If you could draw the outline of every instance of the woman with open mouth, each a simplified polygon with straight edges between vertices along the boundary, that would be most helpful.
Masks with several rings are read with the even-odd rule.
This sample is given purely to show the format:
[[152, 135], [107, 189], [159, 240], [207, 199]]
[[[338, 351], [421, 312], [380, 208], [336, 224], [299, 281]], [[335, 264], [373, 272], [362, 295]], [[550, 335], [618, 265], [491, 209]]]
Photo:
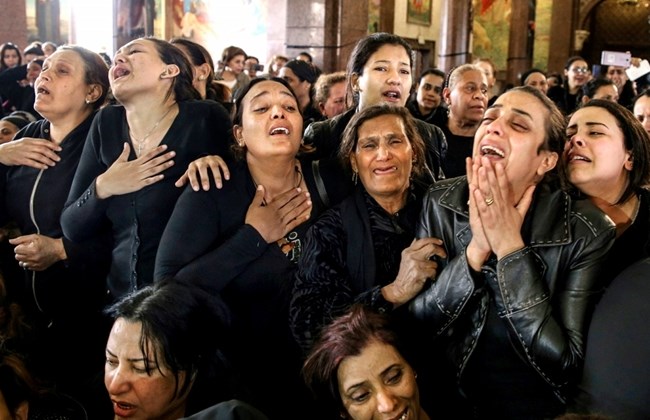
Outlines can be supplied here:
[[[235, 162], [229, 164], [230, 180], [219, 189], [195, 191], [189, 187], [185, 189], [167, 225], [156, 261], [156, 280], [175, 275], [184, 281], [202, 285], [221, 295], [233, 311], [236, 332], [232, 344], [232, 358], [242, 374], [242, 380], [250, 389], [253, 405], [273, 418], [310, 418], [309, 395], [299, 377], [301, 355], [291, 336], [288, 324], [288, 307], [296, 268], [303, 251], [305, 234], [314, 219], [326, 206], [320, 196], [313, 168], [296, 157], [302, 148], [302, 117], [296, 96], [284, 79], [257, 78], [250, 83], [236, 102], [233, 131]], [[289, 393], [306, 396], [288, 407], [283, 396]], [[329, 178], [321, 172], [324, 189], [329, 186]], [[284, 377], [285, 386], [277, 387], [277, 377]], [[334, 196], [329, 188], [329, 197], [334, 203]]]
[[105, 107], [99, 112], [92, 125], [61, 220], [65, 234], [74, 240], [86, 240], [104, 231], [109, 231], [113, 239], [112, 262], [107, 282], [109, 300], [113, 300], [153, 282], [154, 263], [161, 236], [181, 191], [174, 184], [192, 160], [207, 154], [227, 155], [230, 121], [224, 107], [213, 101], [200, 101], [200, 95], [192, 85], [193, 75], [191, 64], [181, 50], [165, 41], [153, 38], [139, 38], [117, 50], [109, 75], [112, 92], [120, 104]]
[[[63, 46], [44, 61], [42, 71], [35, 81], [35, 108], [45, 118], [24, 127], [14, 140], [0, 145], [0, 161], [3, 171], [0, 180], [0, 218], [2, 226], [14, 221], [20, 234], [9, 238], [17, 261], [22, 269], [18, 274], [19, 284], [17, 300], [23, 308], [34, 339], [27, 352], [36, 367], [34, 373], [49, 384], [81, 401], [91, 416], [108, 407], [100, 385], [92, 389], [86, 382], [96, 375], [107, 333], [101, 314], [105, 294], [104, 281], [108, 271], [110, 247], [107, 235], [96, 235], [83, 241], [74, 241], [62, 231], [60, 217], [82, 154], [87, 135], [98, 109], [103, 106], [109, 89], [108, 67], [98, 54], [79, 46]], [[11, 279], [9, 267], [3, 266], [5, 277]], [[70, 370], [71, 364], [78, 368]]]
[[439, 275], [411, 302], [410, 309], [446, 356], [445, 365], [454, 375], [448, 379], [458, 409], [470, 408], [462, 418], [552, 418], [564, 412], [567, 399], [582, 367], [588, 322], [601, 289], [601, 274], [615, 234], [611, 220], [586, 200], [575, 200], [555, 185], [553, 171], [565, 148], [565, 122], [560, 110], [540, 90], [525, 85], [504, 92], [486, 112], [475, 136], [473, 154], [467, 161], [467, 176], [438, 182], [426, 194], [417, 237], [436, 237], [441, 238], [448, 256], [440, 261]]

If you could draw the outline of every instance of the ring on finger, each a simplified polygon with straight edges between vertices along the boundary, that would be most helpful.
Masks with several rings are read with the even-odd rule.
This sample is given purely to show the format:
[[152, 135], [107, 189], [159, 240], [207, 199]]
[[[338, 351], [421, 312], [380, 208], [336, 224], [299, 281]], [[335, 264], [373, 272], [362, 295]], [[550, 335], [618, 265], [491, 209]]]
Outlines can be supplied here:
[[489, 197], [485, 199], [485, 204], [488, 206], [492, 205], [494, 203], [494, 199], [493, 197]]

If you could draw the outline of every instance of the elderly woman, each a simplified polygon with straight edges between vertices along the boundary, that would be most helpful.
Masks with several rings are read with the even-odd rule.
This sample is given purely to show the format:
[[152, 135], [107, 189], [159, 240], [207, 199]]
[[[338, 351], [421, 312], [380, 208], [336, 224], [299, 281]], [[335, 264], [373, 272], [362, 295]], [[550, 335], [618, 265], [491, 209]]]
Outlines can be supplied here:
[[567, 388], [575, 383], [583, 361], [585, 337], [589, 318], [601, 287], [600, 274], [607, 252], [614, 239], [614, 227], [609, 219], [586, 200], [573, 200], [565, 193], [542, 182], [551, 173], [564, 149], [564, 118], [554, 104], [537, 89], [524, 86], [505, 91], [487, 111], [476, 133], [472, 158], [467, 161], [467, 176], [440, 182], [432, 187], [425, 198], [418, 237], [437, 237], [443, 240], [448, 257], [441, 261], [440, 275], [413, 300], [410, 309], [446, 354], [456, 382], [460, 407], [467, 407], [479, 418], [552, 418], [564, 411]]
[[333, 419], [337, 414], [342, 419], [361, 420], [380, 418], [395, 419], [429, 420], [429, 417], [420, 404], [420, 396], [415, 372], [407, 359], [402, 342], [389, 318], [373, 311], [362, 305], [354, 305], [349, 311], [335, 320], [325, 328], [320, 338], [304, 364], [303, 374], [308, 385], [327, 410], [331, 412]]
[[415, 224], [420, 212], [423, 192], [432, 180], [426, 170], [424, 156], [424, 144], [415, 127], [414, 120], [406, 108], [383, 105], [366, 108], [355, 115], [345, 131], [339, 156], [359, 180], [355, 193], [324, 214], [308, 232], [298, 272], [291, 305], [291, 321], [294, 335], [304, 350], [308, 350], [322, 327], [357, 301], [379, 310], [389, 311], [406, 303], [420, 291], [427, 279], [435, 276], [436, 263], [429, 258], [435, 254], [444, 256], [440, 241], [430, 238], [415, 240]]
[[125, 296], [106, 310], [114, 321], [105, 349], [105, 361], [104, 382], [113, 406], [115, 418], [175, 420], [212, 405], [225, 397], [224, 373], [219, 351], [225, 344], [228, 313], [222, 302], [199, 288], [172, 280], [168, 280], [142, 289]]
[[449, 75], [447, 85], [442, 91], [443, 100], [447, 104], [448, 112], [436, 113], [436, 117], [432, 122], [443, 130], [447, 143], [447, 151], [446, 156], [442, 163], [442, 168], [446, 177], [450, 178], [463, 175], [465, 170], [465, 159], [471, 156], [474, 136], [482, 120], [488, 101], [488, 83], [484, 70], [473, 64], [466, 64], [453, 69]]
[[[222, 296], [233, 312], [236, 335], [233, 341], [234, 359], [241, 369], [244, 383], [249, 386], [253, 404], [272, 417], [308, 418], [307, 412], [299, 411], [309, 406], [305, 399], [288, 407], [282, 395], [293, 392], [300, 395], [302, 385], [299, 379], [299, 350], [292, 341], [288, 323], [288, 307], [296, 265], [303, 251], [306, 232], [311, 222], [325, 207], [319, 196], [317, 182], [311, 165], [305, 164], [296, 157], [301, 147], [302, 119], [296, 97], [285, 80], [258, 78], [252, 81], [237, 102], [233, 130], [236, 143], [234, 147], [238, 160], [230, 169], [231, 180], [224, 183], [222, 188], [196, 192], [189, 188], [184, 191], [165, 230], [156, 262], [156, 279], [174, 275], [185, 281], [203, 285]], [[283, 377], [289, 385], [277, 387], [277, 377]]]
[[331, 118], [342, 113], [346, 110], [345, 96], [346, 86], [346, 76], [344, 71], [326, 74], [322, 74], [316, 81], [315, 88], [314, 100], [317, 105], [320, 112], [324, 118]]
[[[412, 49], [404, 39], [396, 35], [387, 33], [374, 33], [361, 39], [356, 45], [350, 56], [347, 67], [348, 80], [346, 97], [350, 106], [348, 110], [333, 118], [311, 124], [305, 131], [305, 143], [316, 148], [307, 158], [316, 159], [336, 156], [342, 140], [343, 131], [355, 113], [371, 106], [384, 103], [394, 106], [405, 107], [413, 83], [412, 70]], [[439, 128], [416, 119], [416, 128], [425, 143], [425, 163], [437, 179], [442, 178], [440, 167], [445, 155], [447, 146], [444, 135]]]
[[643, 257], [650, 256], [650, 194], [645, 187], [650, 183], [650, 140], [647, 133], [631, 112], [615, 102], [603, 100], [591, 100], [572, 114], [566, 132], [567, 141], [563, 158], [564, 168], [573, 192], [588, 199], [610, 217], [616, 225], [617, 238], [608, 256], [609, 263], [604, 267], [604, 279], [609, 282], [625, 268]]
[[[17, 225], [21, 235], [8, 240], [14, 246], [15, 258], [23, 268], [24, 278], [20, 280], [21, 302], [33, 326], [35, 345], [28, 351], [35, 365], [34, 374], [54, 382], [59, 389], [86, 403], [97, 403], [98, 397], [89, 393], [89, 386], [85, 383], [101, 363], [101, 350], [106, 338], [100, 311], [104, 304], [104, 283], [109, 261], [107, 236], [99, 234], [82, 242], [76, 242], [63, 233], [60, 221], [61, 213], [81, 157], [86, 138], [97, 109], [103, 105], [109, 89], [107, 66], [98, 54], [77, 46], [63, 46], [44, 61], [43, 71], [35, 81], [36, 99], [34, 108], [46, 118], [24, 128], [13, 141], [0, 145], [0, 160], [2, 164], [0, 220], [4, 223], [11, 221]], [[78, 366], [71, 371], [70, 365]]]
[[192, 85], [193, 76], [190, 64], [182, 51], [167, 42], [153, 38], [140, 38], [129, 43], [118, 50], [109, 73], [112, 92], [120, 104], [102, 109], [94, 120], [61, 220], [65, 234], [73, 240], [88, 240], [101, 231], [110, 229], [113, 239], [112, 263], [108, 279], [109, 298], [116, 299], [153, 281], [154, 262], [161, 236], [181, 191], [173, 185], [191, 161], [205, 154], [224, 155], [228, 141], [229, 119], [224, 108], [213, 101], [194, 101], [200, 97]]

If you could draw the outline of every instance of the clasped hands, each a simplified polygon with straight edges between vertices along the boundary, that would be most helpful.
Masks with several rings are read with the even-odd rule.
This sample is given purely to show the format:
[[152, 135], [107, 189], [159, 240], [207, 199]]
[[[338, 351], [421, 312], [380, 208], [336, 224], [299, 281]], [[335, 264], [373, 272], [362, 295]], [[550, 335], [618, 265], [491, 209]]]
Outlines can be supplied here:
[[466, 250], [466, 254], [469, 265], [475, 271], [480, 271], [482, 266], [492, 253], [499, 259], [511, 253], [521, 249], [525, 246], [521, 233], [521, 229], [525, 215], [531, 204], [535, 187], [534, 185], [527, 187], [520, 198], [516, 197], [512, 185], [501, 162], [494, 163], [487, 157], [482, 157], [478, 159], [466, 158], [466, 168], [469, 187], [469, 210], [472, 238]]

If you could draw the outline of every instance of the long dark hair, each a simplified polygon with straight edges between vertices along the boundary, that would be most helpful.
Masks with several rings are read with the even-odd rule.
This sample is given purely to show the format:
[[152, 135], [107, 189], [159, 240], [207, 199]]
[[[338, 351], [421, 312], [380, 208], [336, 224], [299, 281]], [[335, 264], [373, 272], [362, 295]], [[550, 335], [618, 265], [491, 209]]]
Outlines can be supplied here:
[[[632, 169], [629, 173], [629, 181], [619, 200], [615, 204], [620, 204], [625, 202], [633, 195], [638, 193], [642, 188], [650, 183], [650, 137], [633, 113], [620, 104], [611, 101], [599, 99], [593, 99], [582, 106], [582, 108], [593, 107], [601, 108], [605, 110], [615, 118], [617, 123], [623, 134], [624, 147], [630, 154], [633, 161]], [[561, 169], [564, 185], [575, 194], [579, 194], [579, 192], [568, 180], [566, 169], [566, 165], [562, 159]]]
[[185, 38], [174, 38], [170, 40], [171, 44], [183, 47], [187, 52], [193, 66], [200, 66], [206, 63], [209, 67], [209, 71], [206, 77], [206, 99], [210, 99], [218, 101], [223, 101], [223, 94], [218, 90], [220, 85], [215, 86], [217, 83], [215, 79], [214, 62], [208, 50], [201, 45]]
[[[302, 112], [301, 112], [298, 99], [295, 93], [288, 83], [288, 82], [281, 78], [268, 76], [263, 76], [254, 79], [245, 87], [237, 98], [233, 110], [232, 117], [233, 125], [241, 126], [243, 121], [243, 108], [242, 104], [248, 93], [254, 86], [260, 83], [270, 81], [278, 83], [282, 85], [288, 89], [295, 100], [297, 105], [297, 109], [302, 117]], [[245, 147], [240, 145], [235, 141], [231, 147], [234, 156], [238, 159], [242, 159], [245, 154]], [[308, 152], [310, 149], [301, 144], [301, 152]]]
[[352, 84], [353, 80], [352, 75], [362, 76], [364, 67], [372, 55], [384, 45], [397, 45], [403, 47], [409, 57], [409, 62], [411, 69], [413, 66], [412, 60], [413, 52], [411, 47], [401, 36], [383, 32], [377, 32], [369, 35], [361, 39], [355, 46], [348, 61], [347, 68], [347, 82], [346, 101], [349, 106], [357, 106], [359, 101], [358, 93], [355, 93]]
[[201, 99], [199, 92], [193, 87], [193, 72], [191, 64], [189, 60], [183, 52], [177, 47], [167, 41], [152, 37], [141, 38], [143, 39], [152, 42], [155, 46], [161, 60], [166, 64], [173, 64], [179, 67], [179, 74], [173, 78], [171, 87], [166, 97], [169, 98], [173, 93], [175, 101], [179, 102], [196, 99]]
[[[168, 279], [143, 288], [125, 296], [119, 301], [104, 311], [115, 320], [121, 318], [129, 322], [141, 323], [140, 348], [144, 356], [145, 369], [148, 373], [163, 366], [167, 367], [175, 379], [175, 391], [171, 400], [184, 396], [190, 389], [195, 381], [200, 382], [205, 376], [218, 376], [218, 366], [214, 364], [219, 360], [219, 351], [223, 346], [226, 338], [229, 316], [225, 304], [219, 299], [196, 286]], [[147, 354], [147, 349], [155, 349], [153, 354]], [[180, 383], [181, 373], [185, 373], [182, 383]], [[153, 360], [154, 366], [148, 363]]]

